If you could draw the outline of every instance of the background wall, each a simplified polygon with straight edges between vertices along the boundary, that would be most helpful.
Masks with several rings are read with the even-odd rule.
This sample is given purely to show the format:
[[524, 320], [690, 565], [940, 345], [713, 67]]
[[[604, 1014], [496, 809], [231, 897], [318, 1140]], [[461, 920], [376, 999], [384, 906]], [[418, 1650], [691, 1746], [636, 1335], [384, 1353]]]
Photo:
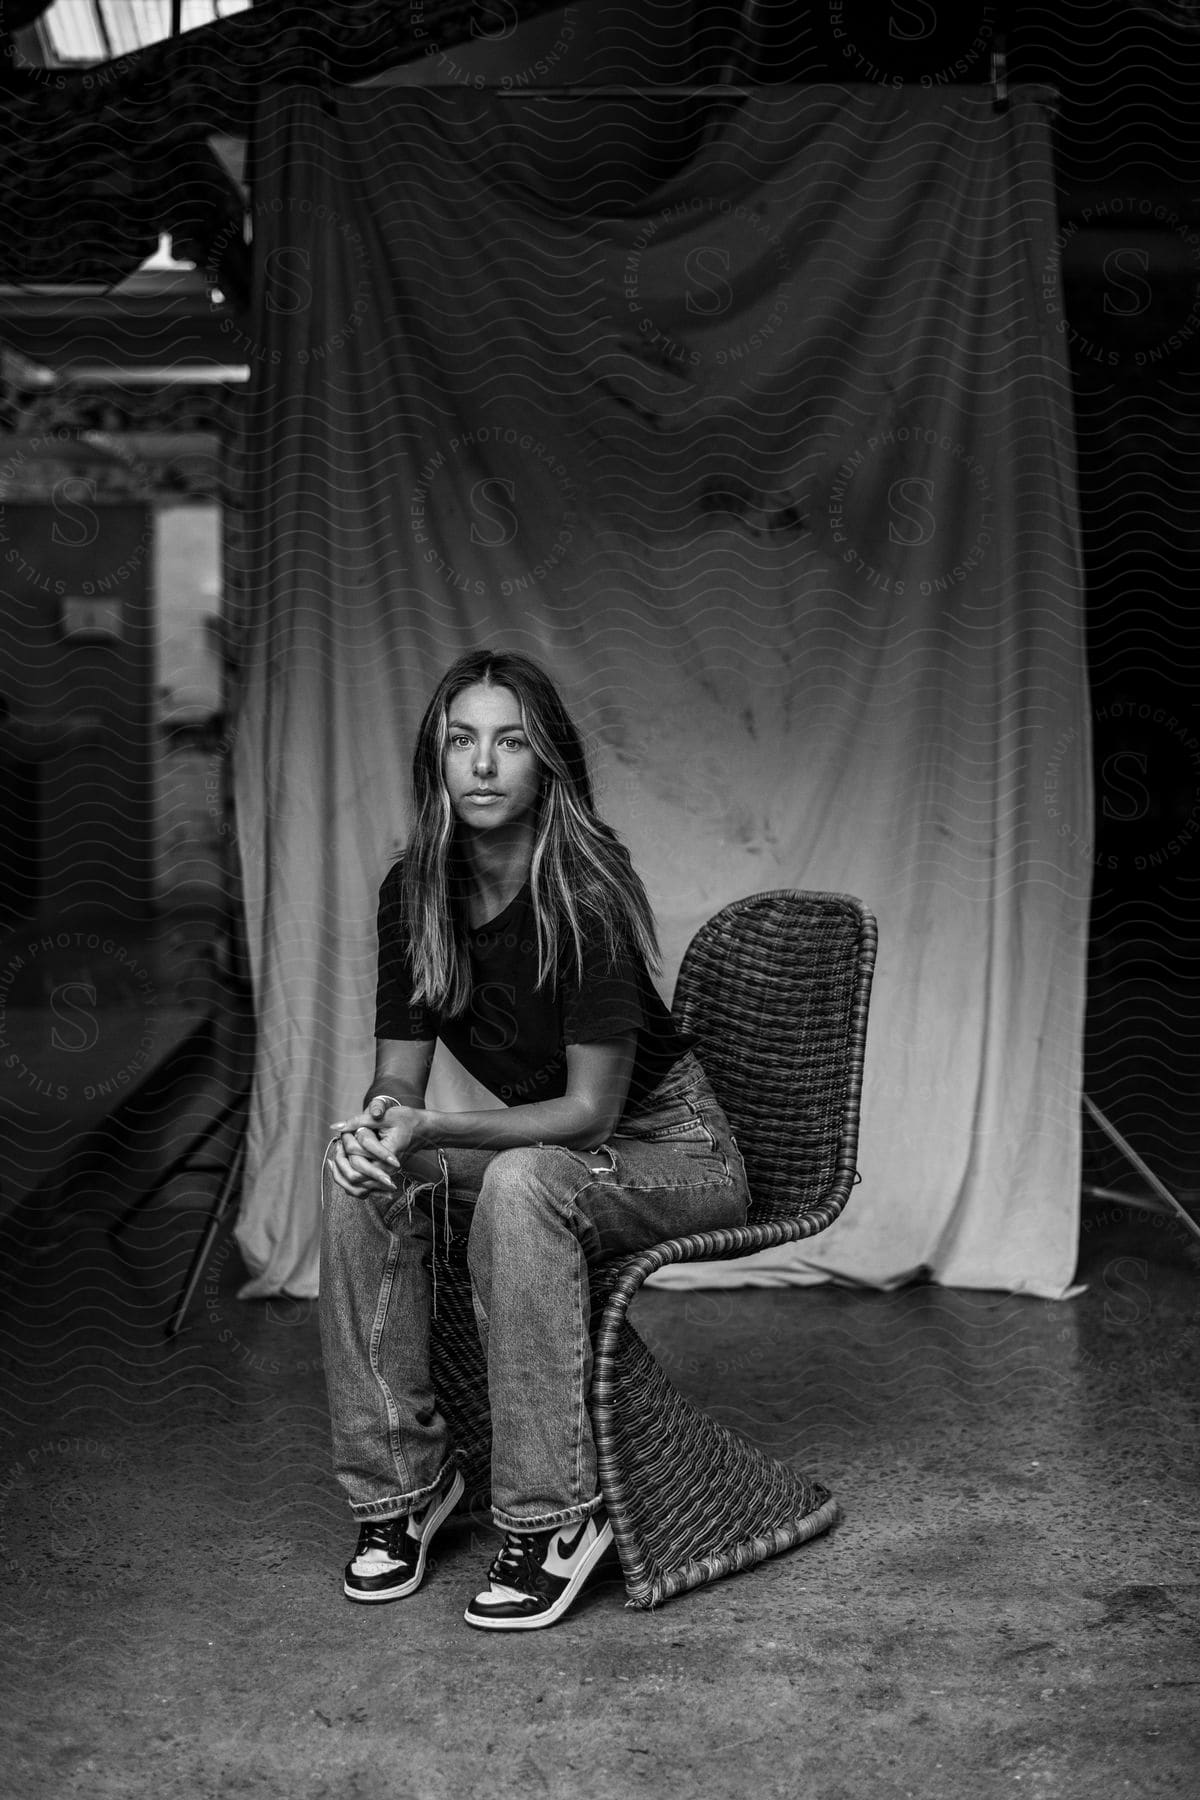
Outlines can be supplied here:
[[20, 886], [37, 915], [143, 918], [152, 904], [154, 619], [149, 577], [152, 540], [152, 511], [142, 504], [93, 505], [83, 482], [67, 477], [50, 503], [6, 502], [0, 515], [0, 573], [7, 601], [0, 625], [0, 689], [10, 704], [5, 760], [18, 765], [15, 805], [3, 807], [7, 837], [22, 847]]

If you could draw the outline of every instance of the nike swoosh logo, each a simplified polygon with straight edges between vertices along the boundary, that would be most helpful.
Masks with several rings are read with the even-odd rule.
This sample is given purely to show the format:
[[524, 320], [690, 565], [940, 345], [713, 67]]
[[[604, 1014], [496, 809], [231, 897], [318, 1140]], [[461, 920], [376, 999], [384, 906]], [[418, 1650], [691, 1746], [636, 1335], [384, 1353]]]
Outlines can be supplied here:
[[555, 1553], [561, 1560], [567, 1560], [573, 1555], [579, 1546], [591, 1520], [585, 1517], [571, 1541], [567, 1542], [560, 1532], [555, 1547]]

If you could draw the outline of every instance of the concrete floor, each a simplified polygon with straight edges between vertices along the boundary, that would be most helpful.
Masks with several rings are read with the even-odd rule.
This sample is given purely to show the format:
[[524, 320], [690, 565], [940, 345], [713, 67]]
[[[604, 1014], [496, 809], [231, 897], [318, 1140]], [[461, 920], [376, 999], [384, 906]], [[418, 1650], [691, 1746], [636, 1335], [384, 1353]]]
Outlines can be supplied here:
[[355, 1534], [328, 1471], [325, 1402], [313, 1303], [239, 1304], [237, 1250], [221, 1240], [185, 1332], [168, 1344], [159, 1329], [194, 1235], [197, 1213], [162, 1205], [131, 1230], [119, 1258], [102, 1230], [120, 1196], [98, 1196], [92, 1214], [52, 1226], [14, 1266], [0, 1343], [0, 1625], [5, 1733], [0, 1792], [17, 1800], [234, 1800], [668, 1796], [892, 1797], [1193, 1795], [1197, 1790], [1197, 1264], [1178, 1225], [1146, 1214], [1088, 1212], [1080, 1262], [1088, 1293], [1061, 1305], [920, 1286], [891, 1296], [830, 1289], [644, 1294], [637, 1322], [683, 1390], [769, 1448], [821, 1473], [843, 1504], [845, 1520], [831, 1536], [648, 1614], [625, 1609], [619, 1581], [602, 1579], [556, 1629], [515, 1639], [471, 1632], [460, 1619], [495, 1543], [486, 1526], [443, 1535], [426, 1585], [412, 1600], [369, 1611], [343, 1601], [338, 1574]]

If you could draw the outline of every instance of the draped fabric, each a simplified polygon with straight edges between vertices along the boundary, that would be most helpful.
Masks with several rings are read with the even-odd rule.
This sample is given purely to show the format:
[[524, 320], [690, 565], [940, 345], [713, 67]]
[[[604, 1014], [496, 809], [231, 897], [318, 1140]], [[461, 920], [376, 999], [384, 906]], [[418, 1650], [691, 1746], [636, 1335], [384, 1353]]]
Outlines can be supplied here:
[[586, 184], [587, 100], [524, 99], [464, 91], [275, 91], [258, 123], [254, 201], [259, 295], [244, 354], [256, 369], [244, 451], [248, 497], [247, 656], [234, 759], [240, 840], [261, 1037], [239, 1244], [253, 1273], [246, 1294], [316, 1291], [319, 1165], [329, 1121], [357, 1103], [371, 1072], [375, 891], [409, 823], [408, 766], [417, 720], [434, 682], [453, 657], [482, 643], [537, 655], [553, 670], [592, 743], [601, 808], [629, 845], [662, 923], [665, 994], [695, 928], [732, 897], [782, 886], [854, 892], [878, 915], [881, 947], [868, 1037], [859, 1184], [842, 1221], [813, 1243], [691, 1273], [700, 1282], [841, 1280], [888, 1286], [922, 1273], [941, 1283], [1060, 1297], [1075, 1266], [1078, 1173], [1090, 782], [1079, 553], [1066, 367], [1056, 314], [1049, 94], [1019, 90], [1003, 113], [978, 89], [815, 88], [724, 105], [672, 185], [607, 209]]

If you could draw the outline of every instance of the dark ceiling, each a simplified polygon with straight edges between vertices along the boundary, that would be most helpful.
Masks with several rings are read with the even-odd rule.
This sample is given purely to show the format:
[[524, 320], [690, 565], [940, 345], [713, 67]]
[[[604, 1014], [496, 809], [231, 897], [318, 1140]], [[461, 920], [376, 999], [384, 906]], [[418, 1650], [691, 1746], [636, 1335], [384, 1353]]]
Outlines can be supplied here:
[[[1105, 304], [1101, 272], [1113, 226], [1128, 231], [1135, 207], [1150, 280], [1168, 313], [1191, 305], [1200, 259], [1187, 234], [1200, 226], [1200, 6], [1127, 0], [1059, 0], [1056, 5], [994, 0], [834, 0], [807, 6], [784, 0], [579, 0], [565, 11], [545, 10], [541, 0], [520, 0], [522, 11], [535, 14], [513, 32], [511, 0], [485, 0], [458, 28], [475, 30], [451, 55], [374, 70], [375, 79], [443, 81], [521, 61], [520, 46], [543, 47], [571, 20], [572, 54], [534, 81], [704, 86], [721, 80], [806, 85], [818, 82], [991, 83], [999, 54], [1007, 83], [1049, 85], [1061, 95], [1056, 141], [1061, 220], [1077, 228], [1063, 262], [1067, 287]], [[149, 154], [136, 108], [97, 110], [96, 93], [120, 95], [126, 64], [92, 72], [29, 72], [30, 28], [45, 0], [0, 0], [0, 42], [18, 26], [21, 55], [0, 65], [10, 81], [8, 134], [0, 98], [0, 147], [6, 140], [12, 176], [1, 204], [0, 275], [8, 265], [10, 288], [0, 292], [0, 318], [8, 344], [29, 357], [62, 366], [66, 342], [75, 361], [90, 343], [97, 362], [110, 355], [131, 365], [225, 359], [213, 335], [213, 312], [205, 281], [160, 278], [92, 300], [68, 322], [62, 300], [29, 292], [34, 282], [75, 282], [81, 233], [55, 225], [54, 208], [86, 174], [103, 190], [90, 244], [102, 281], [109, 248], [120, 240], [105, 219], [129, 230], [120, 155], [127, 153], [136, 187], [150, 167], [135, 232], [106, 278], [116, 283], [151, 252], [158, 229], [169, 228], [202, 270], [214, 263], [204, 247], [216, 232], [226, 248], [217, 283], [234, 302], [244, 299], [248, 276], [238, 227], [243, 198], [198, 129], [160, 155]], [[666, 179], [687, 159], [711, 115], [711, 98], [606, 102], [592, 139], [612, 163], [615, 202]], [[292, 63], [307, 80], [349, 79], [362, 74], [361, 61], [339, 67], [338, 6], [328, 6], [319, 57]], [[78, 144], [65, 145], [65, 119], [43, 119], [44, 135], [26, 133], [30, 117], [64, 107], [63, 82], [91, 84]], [[252, 17], [281, 26], [315, 10], [281, 0], [264, 0]], [[42, 255], [46, 237], [52, 274], [32, 274], [17, 250]], [[179, 41], [185, 69], [198, 57], [199, 31]], [[180, 218], [179, 194], [187, 195], [191, 214]], [[448, 0], [426, 0], [426, 18]], [[237, 15], [209, 31], [240, 26]], [[589, 169], [593, 203], [599, 167]]]
[[[1195, 184], [1200, 143], [1200, 0], [1058, 0], [1057, 4], [1023, 4], [1021, 0], [831, 0], [805, 5], [792, 0], [642, 0], [632, 9], [626, 0], [579, 0], [558, 17], [570, 15], [576, 40], [589, 37], [593, 52], [588, 66], [573, 63], [572, 80], [699, 82], [729, 77], [774, 83], [834, 81], [987, 81], [996, 47], [1005, 45], [1010, 82], [1047, 82], [1062, 93], [1061, 154], [1064, 185], [1089, 189], [1134, 180], [1155, 186]], [[38, 82], [28, 67], [32, 23], [47, 10], [47, 0], [0, 0], [0, 80], [15, 97]], [[509, 0], [482, 0], [466, 25], [474, 49], [511, 37], [516, 10]], [[337, 26], [322, 39], [324, 66], [335, 79], [353, 80], [364, 71], [338, 65]], [[339, 10], [263, 0], [260, 12], [285, 18]], [[537, 20], [519, 28], [522, 36], [538, 29]]]

